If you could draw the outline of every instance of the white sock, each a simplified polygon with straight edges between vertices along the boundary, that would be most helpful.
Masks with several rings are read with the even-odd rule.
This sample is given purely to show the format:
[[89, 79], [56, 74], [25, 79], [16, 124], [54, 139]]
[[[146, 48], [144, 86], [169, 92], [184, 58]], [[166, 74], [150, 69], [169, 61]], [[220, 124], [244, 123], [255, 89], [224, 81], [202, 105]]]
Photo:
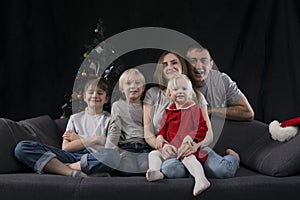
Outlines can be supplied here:
[[154, 181], [158, 180], [163, 179], [164, 176], [160, 170], [162, 164], [162, 160], [160, 152], [156, 150], [154, 150], [150, 152], [148, 157], [149, 163], [149, 168], [146, 173], [146, 177], [148, 181]]
[[164, 177], [163, 173], [157, 170], [154, 170], [148, 169], [146, 173], [146, 177], [148, 181], [156, 181], [164, 178]]
[[205, 176], [203, 168], [201, 164], [196, 158], [194, 155], [190, 155], [192, 156], [185, 157], [182, 161], [182, 162], [188, 170], [190, 173], [195, 179], [195, 183], [193, 191], [193, 195], [196, 196], [201, 193], [209, 187], [210, 187], [210, 183]]

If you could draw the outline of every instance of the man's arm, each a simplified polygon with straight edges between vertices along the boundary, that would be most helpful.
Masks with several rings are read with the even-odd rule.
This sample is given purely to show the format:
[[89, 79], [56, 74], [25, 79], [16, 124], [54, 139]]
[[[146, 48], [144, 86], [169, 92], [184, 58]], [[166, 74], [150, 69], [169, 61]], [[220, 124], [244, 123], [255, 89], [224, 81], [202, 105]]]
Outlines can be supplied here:
[[208, 108], [208, 111], [210, 115], [213, 114], [217, 116], [224, 117], [224, 115], [226, 115], [226, 119], [237, 120], [245, 120], [250, 121], [254, 119], [254, 112], [246, 97], [244, 96], [243, 96], [232, 105], [229, 106], [224, 108]]

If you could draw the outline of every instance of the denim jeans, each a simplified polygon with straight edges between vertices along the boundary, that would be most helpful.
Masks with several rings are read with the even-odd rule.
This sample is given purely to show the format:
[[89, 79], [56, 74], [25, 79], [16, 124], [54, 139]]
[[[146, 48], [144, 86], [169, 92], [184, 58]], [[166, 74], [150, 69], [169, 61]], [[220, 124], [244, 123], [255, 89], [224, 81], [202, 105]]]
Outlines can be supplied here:
[[96, 172], [109, 172], [118, 167], [120, 163], [120, 157], [119, 152], [113, 149], [99, 149], [99, 152], [94, 153], [90, 153], [87, 149], [77, 152], [71, 152], [65, 151], [59, 148], [44, 144], [34, 141], [20, 141], [15, 148], [15, 156], [19, 161], [33, 169], [38, 173], [43, 173], [43, 169], [51, 159], [56, 158], [63, 163], [73, 163], [79, 161], [81, 165], [82, 171], [88, 174]]
[[148, 169], [148, 153], [152, 150], [148, 145], [144, 145], [133, 143], [127, 143], [129, 144], [121, 145], [120, 148], [123, 153], [117, 174], [123, 176], [128, 176], [145, 173]]
[[80, 162], [81, 168], [81, 170], [87, 174], [96, 173], [107, 172], [111, 172], [115, 170], [119, 167], [121, 158], [120, 157], [120, 152], [114, 149], [106, 148], [99, 148], [97, 152], [89, 153], [82, 155]]
[[[209, 147], [205, 147], [202, 149], [208, 151], [208, 157], [203, 166], [205, 173], [206, 177], [217, 178], [223, 179], [224, 178], [230, 178], [234, 176], [239, 166], [239, 160], [236, 156], [232, 155], [221, 156], [219, 155]], [[185, 167], [182, 163], [182, 162], [174, 158], [167, 160], [163, 162], [161, 170], [165, 177], [170, 178], [183, 178], [191, 176]]]

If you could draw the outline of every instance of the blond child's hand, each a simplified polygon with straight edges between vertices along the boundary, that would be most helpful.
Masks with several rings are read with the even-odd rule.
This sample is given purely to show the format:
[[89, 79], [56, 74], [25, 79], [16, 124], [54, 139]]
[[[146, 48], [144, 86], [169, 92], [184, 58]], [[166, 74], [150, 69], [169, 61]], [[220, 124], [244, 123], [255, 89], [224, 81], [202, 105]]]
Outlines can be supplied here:
[[[120, 158], [123, 158], [124, 157], [126, 152], [125, 151], [121, 151], [119, 155], [120, 155]], [[119, 147], [118, 146], [114, 146], [113, 148], [114, 150], [119, 151]]]

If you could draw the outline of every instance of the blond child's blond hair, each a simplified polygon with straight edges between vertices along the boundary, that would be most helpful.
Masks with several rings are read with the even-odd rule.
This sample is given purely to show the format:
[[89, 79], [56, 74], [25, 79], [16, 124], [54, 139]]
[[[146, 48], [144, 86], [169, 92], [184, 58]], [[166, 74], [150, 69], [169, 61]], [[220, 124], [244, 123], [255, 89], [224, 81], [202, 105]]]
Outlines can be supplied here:
[[121, 75], [119, 81], [119, 91], [122, 91], [123, 90], [123, 86], [125, 83], [125, 81], [130, 80], [138, 81], [142, 83], [144, 86], [145, 84], [145, 78], [143, 74], [137, 69], [133, 68], [132, 68], [125, 70]]
[[168, 95], [166, 96], [170, 96], [171, 92], [172, 89], [177, 87], [177, 81], [180, 79], [184, 80], [187, 84], [190, 95], [188, 96], [188, 100], [191, 101], [197, 102], [197, 99], [196, 94], [193, 88], [192, 84], [190, 80], [186, 75], [182, 74], [176, 74], [168, 81], [166, 94]]

